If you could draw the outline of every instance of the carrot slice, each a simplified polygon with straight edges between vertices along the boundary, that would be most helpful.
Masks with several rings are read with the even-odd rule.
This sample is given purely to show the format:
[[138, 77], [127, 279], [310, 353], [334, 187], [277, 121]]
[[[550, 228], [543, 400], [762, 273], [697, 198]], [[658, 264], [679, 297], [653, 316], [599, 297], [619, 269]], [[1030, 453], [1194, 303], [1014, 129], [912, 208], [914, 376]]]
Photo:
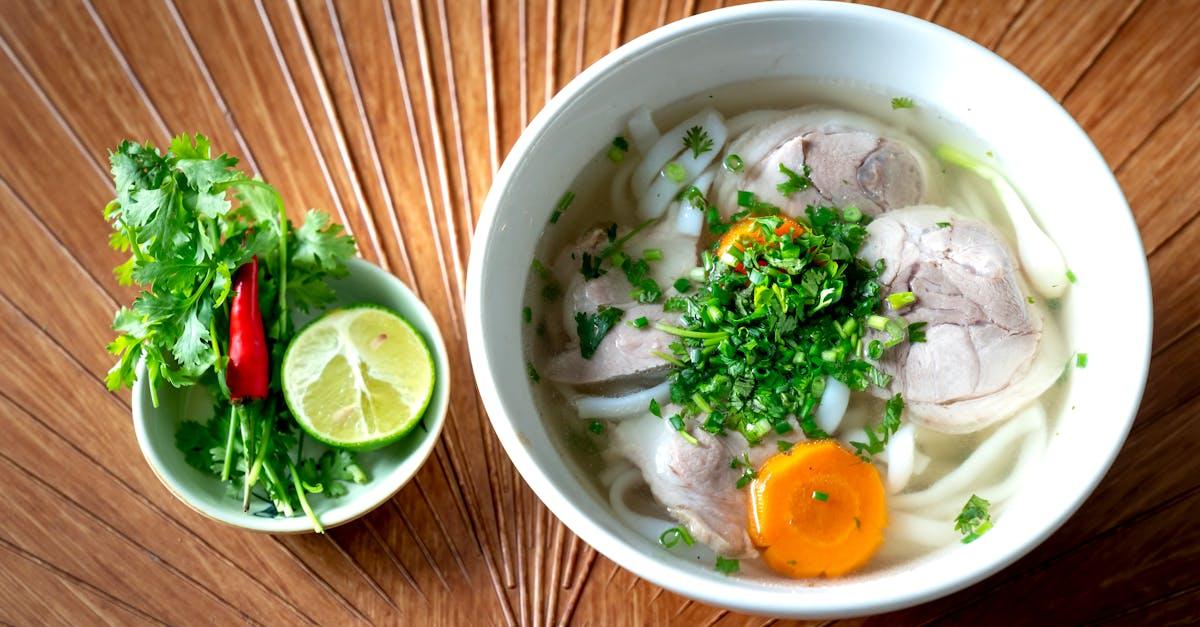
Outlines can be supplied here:
[[866, 564], [881, 544], [887, 520], [884, 488], [877, 470], [832, 440], [821, 440], [796, 445], [786, 453], [778, 454], [767, 460], [750, 486], [749, 513], [749, 536], [762, 550], [764, 561], [777, 572], [794, 578], [835, 577], [846, 574]]
[[[716, 253], [718, 259], [735, 246], [740, 250], [744, 249], [745, 242], [752, 242], [765, 243], [765, 238], [756, 218], [745, 218], [733, 224], [720, 240]], [[805, 227], [790, 218], [783, 216], [776, 216], [784, 222], [775, 230], [775, 234], [781, 236], [787, 234], [795, 237], [804, 233]]]

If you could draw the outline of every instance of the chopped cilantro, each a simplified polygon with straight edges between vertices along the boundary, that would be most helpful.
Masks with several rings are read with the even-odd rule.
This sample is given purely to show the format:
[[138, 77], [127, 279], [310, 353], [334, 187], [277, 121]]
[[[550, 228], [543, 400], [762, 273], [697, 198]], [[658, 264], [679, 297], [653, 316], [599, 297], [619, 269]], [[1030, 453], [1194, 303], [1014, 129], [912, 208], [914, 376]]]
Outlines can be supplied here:
[[686, 278], [679, 278], [674, 282], [673, 286], [676, 290], [682, 294], [688, 292], [691, 288], [691, 282]]
[[780, 172], [785, 175], [785, 180], [777, 185], [778, 192], [785, 197], [789, 197], [796, 193], [811, 188], [813, 184], [810, 177], [811, 172], [811, 168], [806, 164], [802, 166], [802, 174], [795, 171], [789, 168], [784, 164], [780, 162], [779, 167]]
[[605, 426], [602, 421], [593, 419], [588, 424], [588, 431], [594, 434], [598, 435], [603, 434], [605, 430]]
[[598, 256], [594, 256], [584, 251], [582, 254], [581, 272], [586, 280], [596, 279], [607, 272], [601, 266], [602, 257]]
[[540, 376], [534, 366], [532, 362], [527, 362], [526, 367], [528, 377], [530, 381], [536, 384], [540, 382]]
[[955, 530], [964, 535], [961, 542], [967, 545], [977, 539], [992, 527], [991, 517], [989, 512], [990, 502], [973, 494], [968, 500], [955, 521]]
[[523, 319], [526, 324], [530, 323], [532, 319], [532, 312], [531, 308], [527, 306], [523, 308], [522, 315]]
[[908, 324], [907, 333], [909, 343], [920, 343], [926, 341], [925, 327], [927, 326], [927, 323], [923, 321], [919, 321]]
[[607, 152], [607, 158], [614, 163], [619, 163], [623, 161], [629, 149], [628, 141], [622, 136], [615, 136]]
[[915, 103], [911, 98], [905, 97], [896, 97], [891, 99], [891, 106], [893, 110], [906, 109], [915, 108]]
[[850, 442], [859, 456], [869, 462], [873, 456], [882, 453], [891, 437], [901, 427], [901, 418], [904, 408], [904, 402], [900, 394], [896, 394], [886, 402], [884, 414], [882, 421], [878, 428], [878, 435], [876, 429], [867, 424], [865, 428], [867, 442]]
[[577, 331], [580, 341], [580, 348], [581, 356], [585, 359], [591, 359], [603, 339], [625, 312], [621, 309], [605, 305], [601, 305], [595, 313], [589, 314], [582, 312], [576, 312], [575, 317]]
[[653, 415], [660, 418], [662, 417], [661, 407], [656, 399], [651, 399], [649, 405], [649, 412]]

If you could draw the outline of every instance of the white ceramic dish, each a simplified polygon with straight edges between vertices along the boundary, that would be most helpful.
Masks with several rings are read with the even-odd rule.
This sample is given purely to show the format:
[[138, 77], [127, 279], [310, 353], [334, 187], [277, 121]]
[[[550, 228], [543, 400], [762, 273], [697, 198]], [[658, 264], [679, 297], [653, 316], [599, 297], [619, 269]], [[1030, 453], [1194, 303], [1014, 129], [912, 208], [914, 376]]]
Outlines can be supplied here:
[[[358, 461], [371, 478], [363, 486], [346, 482], [349, 493], [336, 500], [327, 500], [318, 495], [308, 496], [315, 512], [326, 529], [354, 520], [385, 502], [407, 483], [428, 458], [443, 428], [449, 397], [449, 373], [446, 350], [435, 319], [425, 306], [399, 279], [369, 263], [356, 258], [349, 261], [350, 275], [331, 284], [338, 297], [331, 307], [367, 302], [384, 306], [400, 314], [423, 336], [434, 359], [436, 377], [435, 388], [421, 423], [400, 441], [378, 450], [358, 454]], [[261, 502], [252, 503], [249, 513], [242, 511], [241, 502], [226, 495], [226, 485], [188, 465], [175, 443], [176, 427], [181, 420], [206, 418], [212, 413], [207, 394], [193, 390], [177, 390], [164, 383], [159, 390], [159, 407], [152, 406], [143, 363], [140, 367], [133, 393], [133, 420], [138, 443], [156, 476], [177, 498], [202, 515], [240, 528], [267, 533], [303, 533], [312, 531], [311, 522], [302, 514], [287, 519], [254, 515], [267, 505]], [[305, 451], [324, 450], [309, 437], [305, 445]], [[302, 324], [314, 316], [299, 316], [297, 322]]]
[[[1041, 542], [1072, 514], [1102, 478], [1122, 444], [1140, 400], [1149, 360], [1151, 308], [1148, 274], [1138, 232], [1124, 198], [1104, 160], [1074, 120], [1040, 87], [995, 54], [939, 26], [889, 11], [835, 3], [784, 2], [746, 6], [698, 15], [649, 33], [605, 57], [566, 86], [529, 125], [500, 169], [485, 204], [474, 242], [468, 275], [467, 327], [475, 375], [494, 428], [517, 469], [548, 507], [576, 533], [615, 562], [660, 586], [704, 602], [746, 612], [800, 618], [830, 618], [875, 613], [912, 605], [958, 590], [1003, 568]], [[621, 130], [628, 114], [640, 104], [655, 109], [725, 84], [769, 77], [834, 77], [874, 85], [936, 105], [970, 129], [993, 150], [1079, 278], [1064, 312], [1069, 345], [1090, 355], [1089, 366], [1074, 377], [1064, 415], [1057, 422], [1036, 483], [1012, 498], [988, 535], [971, 545], [954, 545], [902, 567], [821, 583], [725, 577], [706, 564], [687, 563], [622, 526], [610, 508], [558, 454], [534, 404], [523, 364], [520, 311], [531, 253], [565, 184]], [[1112, 299], [1111, 286], [1120, 286], [1121, 298]], [[1119, 320], [1120, 338], [1112, 332]]]

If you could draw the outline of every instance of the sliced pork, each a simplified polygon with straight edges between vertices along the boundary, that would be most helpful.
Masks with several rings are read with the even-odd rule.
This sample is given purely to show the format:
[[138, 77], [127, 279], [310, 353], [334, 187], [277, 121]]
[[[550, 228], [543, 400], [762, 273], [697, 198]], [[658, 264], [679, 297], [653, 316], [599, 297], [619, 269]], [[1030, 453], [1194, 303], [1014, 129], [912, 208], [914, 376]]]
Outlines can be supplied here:
[[1066, 358], [1055, 333], [1044, 333], [1045, 326], [1052, 323], [1038, 306], [1029, 303], [1012, 255], [999, 235], [986, 223], [961, 217], [950, 209], [922, 206], [888, 212], [868, 225], [868, 241], [859, 255], [869, 262], [884, 260], [884, 270], [880, 280], [888, 293], [912, 291], [917, 301], [899, 312], [909, 323], [926, 322], [924, 343], [901, 343], [886, 354], [879, 367], [893, 378], [887, 393], [902, 393], [912, 421], [945, 433], [975, 432], [1012, 415], [1039, 395], [1056, 379]]
[[[835, 110], [810, 110], [783, 115], [751, 129], [730, 144], [727, 153], [738, 155], [744, 163], [742, 172], [720, 171], [715, 182], [713, 198], [726, 216], [740, 210], [737, 204], [737, 193], [742, 190], [754, 192], [760, 200], [779, 206], [788, 216], [801, 216], [809, 203], [844, 207], [853, 205], [869, 215], [922, 202], [926, 193], [924, 159], [909, 141], [859, 116]], [[785, 196], [776, 187], [787, 178], [780, 170], [780, 164], [800, 174], [806, 164], [810, 169], [811, 188]]]

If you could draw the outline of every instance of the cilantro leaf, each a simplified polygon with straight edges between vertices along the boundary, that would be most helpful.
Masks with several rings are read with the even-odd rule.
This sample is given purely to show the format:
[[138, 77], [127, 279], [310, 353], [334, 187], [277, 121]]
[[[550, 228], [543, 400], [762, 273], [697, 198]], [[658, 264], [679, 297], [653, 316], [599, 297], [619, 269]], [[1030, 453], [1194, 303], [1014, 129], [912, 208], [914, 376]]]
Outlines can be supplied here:
[[904, 407], [904, 402], [900, 394], [896, 394], [886, 402], [884, 415], [876, 434], [876, 429], [869, 425], [865, 426], [867, 442], [850, 442], [858, 455], [866, 461], [871, 461], [872, 457], [883, 452], [891, 437], [901, 427], [901, 418]]
[[343, 234], [343, 226], [331, 223], [330, 215], [321, 211], [309, 210], [304, 224], [294, 232], [295, 251], [291, 259], [299, 267], [316, 269], [334, 276], [345, 275], [344, 262], [354, 255], [356, 249], [354, 239]]
[[906, 109], [915, 108], [915, 103], [911, 98], [905, 97], [896, 97], [891, 99], [891, 106], [893, 110]]
[[581, 356], [585, 359], [591, 359], [601, 342], [614, 325], [620, 320], [624, 313], [623, 309], [601, 305], [595, 313], [589, 314], [582, 312], [576, 313], [575, 318], [578, 335], [580, 339], [580, 348]]
[[777, 185], [778, 192], [785, 197], [790, 197], [796, 193], [810, 188], [813, 184], [810, 177], [811, 169], [806, 163], [802, 167], [802, 174], [796, 172], [788, 167], [784, 164], [780, 162], [779, 167], [780, 172], [785, 175], [785, 180]]
[[967, 545], [977, 539], [992, 527], [991, 517], [989, 512], [990, 502], [972, 494], [955, 521], [955, 530], [963, 534], [962, 543]]
[[683, 139], [684, 148], [691, 151], [694, 158], [698, 158], [702, 154], [711, 150], [714, 148], [714, 142], [705, 130], [700, 126], [694, 126], [687, 130]]

